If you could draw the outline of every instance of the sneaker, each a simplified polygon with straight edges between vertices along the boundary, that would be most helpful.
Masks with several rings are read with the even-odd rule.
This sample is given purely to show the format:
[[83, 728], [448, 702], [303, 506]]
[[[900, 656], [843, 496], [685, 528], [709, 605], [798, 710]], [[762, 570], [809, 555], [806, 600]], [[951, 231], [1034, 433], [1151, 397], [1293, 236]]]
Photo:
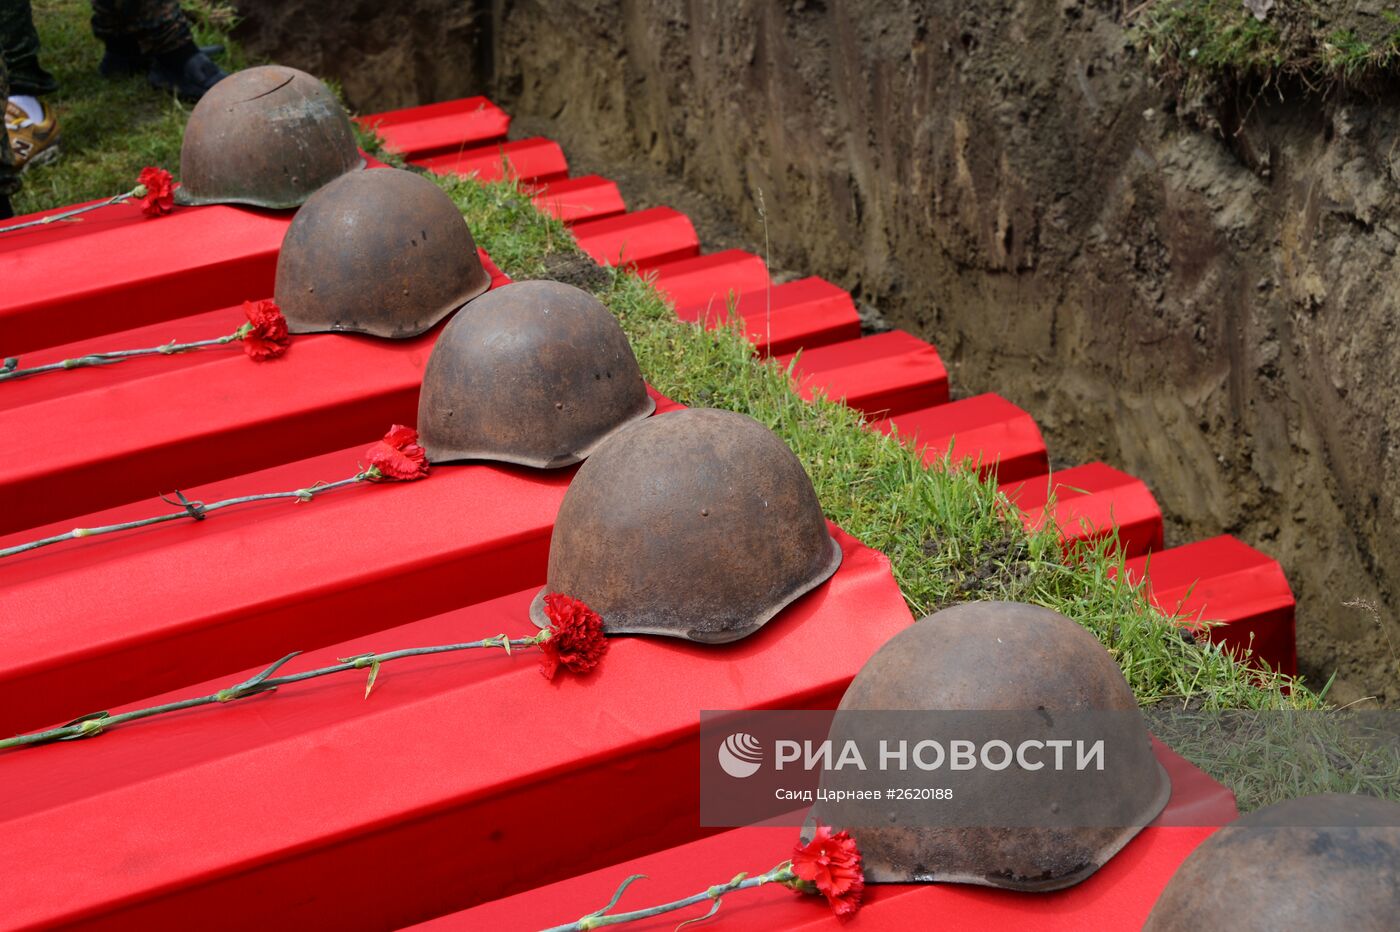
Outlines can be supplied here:
[[[123, 42], [113, 41], [106, 44], [104, 54], [99, 66], [99, 73], [105, 78], [120, 78], [147, 73], [151, 66], [152, 61], [151, 57], [140, 52], [135, 42]], [[222, 54], [226, 50], [222, 44], [199, 46], [199, 51], [210, 57]]]
[[152, 59], [148, 73], [148, 80], [152, 86], [160, 90], [173, 91], [182, 98], [198, 101], [211, 87], [228, 75], [205, 53], [201, 51], [186, 58], [180, 66], [167, 65], [158, 58]]
[[33, 166], [45, 164], [57, 158], [60, 153], [59, 143], [60, 134], [56, 116], [52, 107], [44, 105], [44, 119], [38, 123], [33, 122], [22, 108], [7, 100], [6, 105], [5, 122], [16, 166], [23, 172]]

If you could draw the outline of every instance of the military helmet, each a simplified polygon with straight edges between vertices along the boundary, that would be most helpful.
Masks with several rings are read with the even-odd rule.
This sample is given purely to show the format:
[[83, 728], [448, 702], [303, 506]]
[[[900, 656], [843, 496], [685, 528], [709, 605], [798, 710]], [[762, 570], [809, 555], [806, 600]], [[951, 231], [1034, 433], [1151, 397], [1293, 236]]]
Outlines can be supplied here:
[[[954, 732], [978, 745], [994, 740], [1018, 745], [1017, 738], [1060, 738], [1086, 726], [1105, 740], [1104, 769], [1054, 775], [1045, 766], [952, 774], [947, 767], [934, 773], [940, 781], [967, 780], [968, 793], [960, 785], [930, 818], [926, 803], [882, 810], [876, 824], [858, 825], [842, 821], [842, 808], [817, 802], [813, 818], [848, 828], [863, 850], [865, 878], [871, 882], [958, 882], [1027, 891], [1053, 891], [1079, 882], [1099, 868], [1162, 810], [1171, 793], [1168, 776], [1155, 757], [1136, 700], [1114, 660], [1094, 636], [1064, 615], [1030, 604], [988, 601], [961, 604], [930, 615], [886, 642], [864, 665], [846, 691], [832, 722], [832, 743], [840, 747], [868, 718], [849, 712], [900, 712], [918, 728]], [[835, 789], [830, 771], [822, 776], [824, 785]], [[925, 712], [960, 713], [937, 718]]]
[[1400, 803], [1367, 796], [1330, 794], [1289, 799], [1247, 814], [1213, 833], [1182, 863], [1156, 903], [1143, 929], [1147, 932], [1183, 929], [1326, 929], [1371, 930], [1395, 929], [1400, 919]]
[[274, 294], [292, 333], [351, 332], [398, 339], [419, 335], [490, 287], [490, 275], [483, 266], [470, 230], [449, 196], [430, 181], [412, 172], [383, 168], [342, 175], [314, 194], [289, 225], [278, 257]]
[[607, 634], [636, 633], [673, 636], [706, 643], [730, 642], [753, 633], [790, 603], [828, 579], [840, 565], [841, 550], [829, 532], [812, 484], [796, 457], [781, 439], [753, 418], [732, 412], [700, 408], [671, 412], [634, 423], [609, 438], [581, 466], [564, 497], [551, 538], [547, 584], [531, 606], [531, 617], [541, 627], [548, 624], [543, 605], [544, 594], [555, 592], [581, 599], [601, 615]]
[[428, 361], [419, 402], [418, 430], [430, 460], [435, 463], [485, 459], [551, 469], [580, 462], [612, 434], [655, 410], [631, 347], [616, 319], [596, 298], [576, 287], [552, 281], [524, 281], [493, 290], [472, 303], [470, 311], [454, 317], [441, 334]]
[[276, 209], [296, 208], [326, 183], [365, 164], [357, 146], [348, 117], [336, 98], [322, 82], [298, 69], [271, 64], [236, 72], [213, 86], [194, 107], [185, 129], [181, 154], [181, 184], [174, 197], [182, 205], [233, 203]]

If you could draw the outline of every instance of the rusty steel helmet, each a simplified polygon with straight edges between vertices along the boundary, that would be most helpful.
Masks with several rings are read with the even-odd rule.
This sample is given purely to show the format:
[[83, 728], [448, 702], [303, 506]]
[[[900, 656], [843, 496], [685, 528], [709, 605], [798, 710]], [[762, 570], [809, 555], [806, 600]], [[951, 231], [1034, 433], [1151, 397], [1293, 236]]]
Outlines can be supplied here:
[[1183, 929], [1324, 929], [1375, 930], [1394, 929], [1400, 921], [1400, 803], [1366, 796], [1327, 794], [1287, 800], [1247, 814], [1208, 837], [1178, 868], [1144, 924], [1147, 932]]
[[560, 593], [582, 600], [601, 615], [606, 632], [668, 635], [705, 643], [733, 642], [754, 632], [794, 600], [826, 581], [841, 563], [841, 548], [830, 535], [810, 479], [787, 444], [760, 423], [742, 414], [703, 408], [677, 411], [639, 421], [614, 434], [585, 461], [565, 494], [551, 538], [546, 586], [531, 604], [531, 617], [541, 628], [549, 624], [542, 605], [546, 593]]
[[[1047, 783], [1036, 768], [1012, 767], [994, 775], [1007, 781], [990, 786], [988, 771], [934, 772], [939, 781], [966, 779], [926, 822], [924, 810], [907, 809], [910, 819], [882, 809], [877, 824], [861, 826], [839, 821], [840, 806], [816, 804], [814, 819], [848, 827], [863, 852], [865, 878], [871, 882], [957, 882], [1026, 891], [1053, 891], [1081, 882], [1106, 862], [1163, 809], [1170, 795], [1170, 779], [1155, 757], [1136, 699], [1114, 660], [1095, 637], [1073, 621], [1049, 609], [1029, 604], [987, 601], [962, 604], [934, 613], [889, 640], [861, 668], [844, 695], [832, 724], [833, 745], [869, 721], [853, 711], [903, 712], [917, 728], [968, 732], [953, 736], [984, 740], [1068, 734], [1074, 723], [1092, 719], [1094, 732], [1106, 738], [1103, 772], [1070, 772]], [[930, 717], [927, 712], [960, 713]]]
[[539, 468], [556, 468], [578, 463], [615, 432], [656, 410], [629, 343], [615, 317], [596, 298], [576, 287], [552, 281], [524, 281], [496, 289], [472, 303], [470, 312], [455, 316], [438, 339], [426, 367], [419, 404], [418, 426], [422, 443], [432, 463], [491, 459]]
[[490, 276], [481, 262], [470, 229], [449, 196], [430, 181], [412, 172], [384, 168], [342, 175], [314, 194], [289, 224], [279, 253], [274, 293], [292, 333], [351, 332], [395, 339], [417, 336], [490, 287]]
[[296, 208], [327, 182], [364, 166], [347, 114], [324, 83], [299, 70], [276, 64], [237, 71], [211, 88], [194, 107], [184, 133], [181, 155], [181, 184], [174, 197], [182, 205], [233, 203], [276, 209]]

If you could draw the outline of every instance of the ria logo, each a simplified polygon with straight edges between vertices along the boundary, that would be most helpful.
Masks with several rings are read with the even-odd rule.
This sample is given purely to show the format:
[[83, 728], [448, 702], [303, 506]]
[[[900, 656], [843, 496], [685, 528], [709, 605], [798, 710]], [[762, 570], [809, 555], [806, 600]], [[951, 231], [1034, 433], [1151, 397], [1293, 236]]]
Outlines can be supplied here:
[[721, 744], [718, 750], [719, 763], [724, 772], [733, 778], [746, 778], [757, 772], [762, 763], [762, 746], [758, 739], [748, 733], [733, 733]]

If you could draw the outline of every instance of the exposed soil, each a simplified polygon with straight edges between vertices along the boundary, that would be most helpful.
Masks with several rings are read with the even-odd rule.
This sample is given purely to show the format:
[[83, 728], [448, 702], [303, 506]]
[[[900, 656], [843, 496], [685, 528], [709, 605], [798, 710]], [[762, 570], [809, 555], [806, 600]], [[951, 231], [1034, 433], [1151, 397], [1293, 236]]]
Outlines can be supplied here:
[[1318, 686], [1336, 671], [1333, 699], [1400, 701], [1400, 591], [1400, 379], [1400, 295], [1394, 287], [1400, 232], [1400, 116], [1393, 92], [1368, 100], [1271, 95], [1252, 102], [1240, 133], [1224, 140], [1168, 113], [1170, 98], [1128, 40], [1120, 2], [907, 0], [901, 3], [746, 0], [420, 0], [398, 4], [243, 0], [248, 40], [259, 53], [340, 80], [352, 104], [364, 111], [486, 92], [517, 116], [517, 129], [558, 138], [575, 164], [620, 179], [631, 205], [666, 202], [692, 215], [709, 245], [763, 250], [766, 226], [774, 267], [824, 275], [939, 347], [961, 391], [997, 391], [1035, 414], [1059, 463], [1102, 458], [1146, 479], [1169, 517], [1169, 544], [1229, 531], [1281, 560], [1299, 597], [1299, 648], [1307, 676]]

